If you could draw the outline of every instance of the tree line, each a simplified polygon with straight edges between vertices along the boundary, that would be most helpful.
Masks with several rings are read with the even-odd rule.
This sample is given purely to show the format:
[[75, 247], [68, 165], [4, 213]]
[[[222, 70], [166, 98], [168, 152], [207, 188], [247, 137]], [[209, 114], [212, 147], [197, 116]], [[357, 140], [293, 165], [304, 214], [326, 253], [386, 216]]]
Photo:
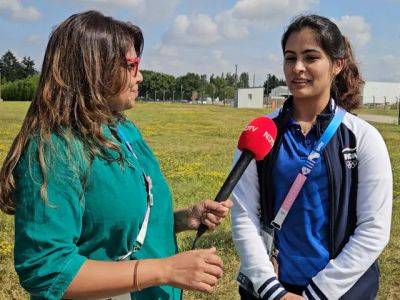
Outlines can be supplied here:
[[171, 75], [142, 69], [143, 81], [140, 86], [140, 92], [139, 96], [144, 99], [175, 100], [195, 100], [209, 98], [213, 100], [218, 99], [221, 101], [234, 98], [235, 88], [245, 88], [249, 87], [249, 77], [247, 73], [241, 73], [237, 79], [236, 74], [227, 73], [215, 76], [213, 73], [208, 79], [206, 74], [202, 75], [190, 72], [185, 75], [176, 77]]
[[[206, 74], [198, 74], [190, 72], [185, 75], [176, 77], [168, 74], [147, 70], [141, 70], [143, 77], [143, 81], [140, 85], [139, 93], [139, 97], [144, 100], [164, 100], [175, 101], [184, 100], [191, 101], [207, 99], [223, 101], [234, 98], [236, 88], [249, 88], [249, 74], [243, 71], [239, 76], [235, 73], [223, 73], [220, 75], [211, 74], [208, 79]], [[11, 51], [7, 51], [0, 59], [1, 91], [1, 97], [5, 100], [24, 101], [31, 100], [37, 85], [39, 75], [35, 68], [35, 62], [29, 57], [24, 57], [20, 62]], [[277, 78], [275, 75], [267, 74], [264, 84], [264, 92], [267, 96], [271, 90], [277, 86], [285, 84], [284, 80]]]

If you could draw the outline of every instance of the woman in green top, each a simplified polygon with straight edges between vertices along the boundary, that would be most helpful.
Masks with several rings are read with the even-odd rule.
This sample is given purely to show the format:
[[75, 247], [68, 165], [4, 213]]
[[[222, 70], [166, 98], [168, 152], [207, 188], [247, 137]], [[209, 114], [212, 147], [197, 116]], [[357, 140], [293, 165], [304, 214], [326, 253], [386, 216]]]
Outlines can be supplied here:
[[105, 298], [117, 296], [121, 299], [179, 299], [181, 288], [210, 292], [222, 273], [222, 263], [214, 248], [177, 253], [175, 233], [190, 229], [197, 229], [201, 221], [213, 230], [225, 216], [232, 204], [230, 199], [220, 204], [207, 200], [186, 209], [173, 212], [169, 187], [152, 152], [133, 123], [124, 117], [123, 111], [132, 107], [138, 94], [138, 85], [143, 79], [138, 69], [143, 43], [142, 33], [139, 28], [129, 23], [117, 21], [94, 11], [71, 16], [54, 30], [48, 43], [38, 88], [22, 126], [5, 160], [1, 171], [0, 206], [4, 212], [15, 215], [15, 267], [22, 285], [34, 298], [49, 299], [92, 297]]

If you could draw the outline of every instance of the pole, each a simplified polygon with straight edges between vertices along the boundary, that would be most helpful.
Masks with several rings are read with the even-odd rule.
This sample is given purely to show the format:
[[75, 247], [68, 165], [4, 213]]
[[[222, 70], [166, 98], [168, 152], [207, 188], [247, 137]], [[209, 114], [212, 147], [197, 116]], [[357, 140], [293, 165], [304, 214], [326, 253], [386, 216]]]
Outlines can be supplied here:
[[0, 75], [0, 101], [3, 101], [1, 94], [1, 72]]
[[181, 83], [181, 101], [183, 101], [183, 86]]
[[255, 73], [253, 73], [253, 89], [255, 86]]
[[173, 94], [172, 101], [173, 103], [174, 101], [174, 95], [175, 91], [173, 89], [172, 94]]
[[398, 116], [397, 124], [400, 125], [400, 96], [397, 101]]
[[237, 73], [237, 69], [238, 65], [236, 63], [235, 66], [235, 87], [237, 90], [237, 80], [238, 82], [237, 78], [238, 79]]
[[154, 92], [154, 101], [156, 101], [156, 89]]
[[165, 90], [163, 90], [163, 100], [165, 103]]

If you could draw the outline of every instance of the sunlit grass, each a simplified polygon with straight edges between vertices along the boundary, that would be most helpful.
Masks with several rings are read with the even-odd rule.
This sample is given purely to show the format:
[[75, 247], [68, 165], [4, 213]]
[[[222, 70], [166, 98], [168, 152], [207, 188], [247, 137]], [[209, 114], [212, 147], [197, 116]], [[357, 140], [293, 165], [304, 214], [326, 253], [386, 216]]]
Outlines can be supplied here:
[[[266, 113], [265, 109], [248, 109], [240, 110], [229, 107], [200, 105], [160, 103], [138, 103], [135, 109], [128, 112], [127, 116], [136, 123], [156, 155], [173, 191], [175, 207], [184, 207], [198, 200], [214, 197], [229, 171], [233, 152], [239, 134], [249, 120]], [[390, 153], [394, 176], [394, 192], [395, 200], [391, 241], [381, 257], [380, 264], [382, 274], [380, 294], [380, 299], [400, 299], [400, 157], [400, 126], [390, 125], [376, 125], [384, 137]], [[200, 245], [205, 247], [216, 246], [224, 261], [224, 274], [213, 296], [190, 292], [185, 294], [186, 299], [238, 299], [237, 288], [234, 278], [238, 263], [231, 239], [229, 219], [215, 232], [207, 235], [200, 241]], [[0, 213], [0, 299], [22, 299], [27, 297], [20, 287], [13, 268], [12, 246], [13, 242], [13, 218]], [[0, 106], [0, 164], [1, 164], [21, 124], [29, 103], [12, 103], [2, 102]], [[189, 249], [195, 233], [184, 233], [177, 236], [181, 250]]]

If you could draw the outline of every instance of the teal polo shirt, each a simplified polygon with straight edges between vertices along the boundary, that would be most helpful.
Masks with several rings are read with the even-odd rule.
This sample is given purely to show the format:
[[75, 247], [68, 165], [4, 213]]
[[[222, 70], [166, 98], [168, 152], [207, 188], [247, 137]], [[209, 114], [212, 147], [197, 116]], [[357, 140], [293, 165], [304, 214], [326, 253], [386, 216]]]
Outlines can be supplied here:
[[[146, 211], [147, 195], [142, 170], [152, 178], [154, 201], [151, 211], [147, 233], [143, 247], [130, 259], [163, 258], [177, 254], [177, 247], [174, 229], [174, 221], [171, 192], [168, 185], [152, 152], [133, 123], [127, 120], [117, 124], [134, 149], [137, 159], [128, 151], [127, 147], [112, 135], [109, 127], [102, 126], [104, 136], [118, 145], [122, 152], [123, 163], [117, 162], [118, 152], [106, 149], [106, 153], [113, 159], [104, 159], [96, 155], [90, 162], [86, 162], [82, 155], [82, 143], [70, 136], [70, 144], [56, 134], [51, 135], [51, 142], [46, 149], [44, 158], [48, 167], [47, 176], [47, 203], [40, 198], [40, 190], [43, 177], [39, 165], [37, 139], [33, 138], [28, 143], [14, 172], [16, 178], [15, 251], [15, 267], [20, 279], [20, 283], [31, 295], [32, 299], [60, 299], [86, 259], [112, 261], [125, 254], [131, 249], [138, 234]], [[131, 299], [179, 299], [181, 290], [168, 286], [156, 286], [131, 294]]]

